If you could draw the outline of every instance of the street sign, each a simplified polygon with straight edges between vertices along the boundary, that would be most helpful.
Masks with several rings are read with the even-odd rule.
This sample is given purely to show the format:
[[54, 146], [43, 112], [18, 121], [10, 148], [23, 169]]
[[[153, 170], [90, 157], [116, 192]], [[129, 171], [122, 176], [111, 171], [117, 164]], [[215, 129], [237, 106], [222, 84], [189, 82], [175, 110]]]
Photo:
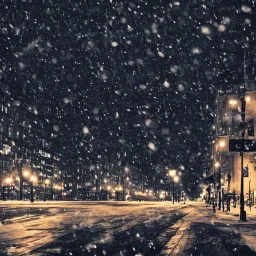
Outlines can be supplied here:
[[244, 167], [243, 170], [243, 177], [249, 177], [249, 171], [248, 167]]
[[244, 139], [243, 141], [244, 145], [242, 149], [242, 139], [230, 139], [229, 142], [229, 151], [232, 152], [256, 152], [256, 140], [248, 139]]

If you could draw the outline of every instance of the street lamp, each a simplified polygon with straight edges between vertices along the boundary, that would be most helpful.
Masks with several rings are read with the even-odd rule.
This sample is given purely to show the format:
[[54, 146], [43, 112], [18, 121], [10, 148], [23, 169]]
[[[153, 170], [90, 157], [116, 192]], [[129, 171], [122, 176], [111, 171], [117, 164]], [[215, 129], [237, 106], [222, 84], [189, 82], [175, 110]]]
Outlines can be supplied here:
[[32, 202], [34, 202], [34, 190], [33, 192], [34, 186], [34, 181], [35, 183], [37, 179], [35, 175], [32, 175], [30, 178], [31, 185], [31, 189], [30, 200]]
[[[175, 189], [174, 184], [179, 182], [179, 177], [177, 176], [176, 175], [173, 179], [173, 205], [174, 203], [174, 187]], [[177, 194], [176, 196], [176, 202], [177, 200]], [[178, 191], [177, 192], [178, 194]]]
[[44, 201], [46, 201], [46, 192], [47, 184], [48, 186], [50, 184], [50, 180], [48, 179], [46, 179], [44, 183]]
[[23, 171], [23, 175], [25, 178], [29, 178], [28, 177], [30, 174], [31, 173], [27, 170], [25, 170]]
[[23, 184], [24, 180], [27, 180], [30, 175], [30, 171], [29, 167], [26, 167], [26, 168], [22, 170], [22, 172], [20, 176], [20, 200], [24, 199], [23, 198]]
[[107, 189], [108, 192], [107, 196], [107, 200], [109, 200], [109, 194], [110, 192], [109, 191], [111, 190], [111, 186], [108, 186]]
[[[226, 145], [225, 140], [221, 139], [220, 139], [218, 144], [219, 148], [218, 150], [219, 156], [219, 162], [217, 162], [215, 163], [215, 167], [218, 168], [218, 180], [219, 186], [217, 187], [218, 193], [219, 202], [218, 203], [218, 209], [221, 210], [221, 202], [223, 198], [221, 196], [221, 190], [222, 192], [221, 183], [221, 153], [223, 150], [223, 149]], [[224, 202], [223, 203], [224, 205]]]
[[215, 165], [216, 168], [218, 168], [218, 173], [219, 173], [218, 177], [218, 181], [219, 185], [217, 189], [218, 189], [218, 196], [219, 200], [218, 205], [218, 209], [221, 210], [221, 172], [220, 163], [218, 162], [216, 162]]
[[173, 197], [172, 200], [174, 205], [174, 192], [175, 186], [174, 188], [176, 182], [177, 183], [179, 180], [179, 178], [176, 174], [176, 170], [174, 169], [172, 169], [168, 171], [168, 174], [171, 178], [172, 176], [173, 182], [173, 189], [172, 193], [173, 191], [172, 195], [173, 193]]
[[10, 193], [10, 189], [12, 181], [13, 180], [9, 177], [6, 178], [7, 192], [8, 190], [7, 194], [7, 198], [9, 199]]
[[172, 169], [168, 171], [169, 178], [170, 177], [172, 177], [173, 179], [173, 190], [172, 197], [173, 205], [174, 203], [174, 177], [176, 176], [176, 170], [174, 169]]

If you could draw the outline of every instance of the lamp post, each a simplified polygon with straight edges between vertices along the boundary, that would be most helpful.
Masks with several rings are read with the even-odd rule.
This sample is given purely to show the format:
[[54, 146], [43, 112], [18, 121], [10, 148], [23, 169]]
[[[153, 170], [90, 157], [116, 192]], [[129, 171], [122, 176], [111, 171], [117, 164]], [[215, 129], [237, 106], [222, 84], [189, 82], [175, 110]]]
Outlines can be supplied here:
[[174, 200], [175, 186], [175, 182], [176, 184], [179, 180], [179, 178], [176, 174], [176, 170], [174, 169], [170, 170], [168, 172], [169, 177], [172, 177], [173, 181], [172, 186], [173, 184], [172, 188], [173, 192], [172, 190], [173, 197], [172, 200], [174, 205]]
[[24, 169], [22, 172], [21, 179], [20, 178], [20, 183], [22, 183], [20, 187], [20, 200], [24, 199], [23, 198], [23, 190], [22, 192], [23, 188], [23, 184], [24, 180], [27, 180], [28, 179], [30, 175], [30, 171], [28, 169]]
[[[179, 178], [180, 177], [177, 176], [173, 177], [173, 205], [174, 203], [174, 184], [177, 183], [178, 183], [179, 179]], [[177, 197], [176, 200], [177, 202]], [[177, 190], [177, 192], [178, 192], [178, 191]]]
[[246, 89], [245, 88], [245, 82], [244, 84], [244, 88], [242, 89], [241, 104], [241, 121], [240, 126], [242, 129], [241, 150], [240, 154], [241, 158], [241, 179], [240, 198], [240, 221], [246, 221], [246, 212], [244, 209], [244, 186], [243, 163], [244, 158], [243, 157], [244, 146], [245, 130], [246, 129], [245, 114], [246, 105], [245, 96]]
[[46, 179], [44, 183], [44, 201], [46, 201], [46, 193], [47, 185], [51, 184], [50, 183], [50, 180], [48, 179]]
[[107, 189], [108, 193], [107, 194], [107, 200], [109, 200], [109, 195], [111, 187], [112, 186], [108, 186]]
[[226, 144], [224, 139], [220, 139], [218, 142], [217, 146], [219, 155], [219, 162], [217, 162], [215, 163], [215, 167], [219, 168], [218, 169], [218, 184], [219, 182], [218, 191], [218, 209], [221, 210], [221, 204], [223, 197], [222, 199], [222, 194], [221, 177], [221, 152], [223, 152], [224, 147], [225, 149]]
[[121, 191], [124, 189], [122, 188], [124, 187], [120, 186], [118, 187], [119, 199], [121, 202], [123, 199]]
[[214, 187], [213, 194], [213, 212], [215, 213], [216, 212], [215, 203], [215, 189]]
[[174, 205], [174, 178], [176, 175], [176, 170], [174, 169], [171, 170], [169, 170], [168, 173], [169, 177], [172, 177], [173, 181], [173, 185], [172, 183], [173, 186], [172, 189], [173, 187], [172, 191], [173, 189], [172, 194], [172, 200]]
[[7, 199], [11, 198], [10, 197], [10, 189], [12, 181], [13, 180], [9, 177], [6, 178], [7, 192]]
[[215, 167], [219, 168], [218, 169], [218, 175], [219, 173], [218, 178], [219, 187], [218, 185], [217, 189], [218, 187], [218, 200], [219, 198], [218, 203], [218, 209], [221, 210], [221, 171], [220, 164], [221, 163], [217, 162], [215, 163]]
[[31, 186], [30, 201], [33, 202], [34, 202], [34, 190], [33, 192], [34, 187], [34, 183], [36, 180], [36, 176], [32, 175], [30, 179], [31, 185]]

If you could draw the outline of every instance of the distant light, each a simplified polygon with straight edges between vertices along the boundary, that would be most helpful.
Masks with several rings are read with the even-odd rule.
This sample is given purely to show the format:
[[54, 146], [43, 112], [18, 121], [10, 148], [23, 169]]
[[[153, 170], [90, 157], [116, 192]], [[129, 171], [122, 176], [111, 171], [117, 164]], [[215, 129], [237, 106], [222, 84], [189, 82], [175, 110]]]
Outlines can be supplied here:
[[251, 101], [251, 97], [250, 96], [246, 96], [245, 99], [246, 102], [250, 102]]
[[237, 104], [237, 100], [233, 99], [230, 99], [229, 102], [229, 104], [233, 106]]
[[30, 179], [32, 181], [30, 182], [35, 182], [37, 179], [38, 178], [34, 175], [32, 175]]
[[6, 183], [9, 184], [11, 184], [12, 180], [10, 177], [7, 177], [6, 179]]
[[225, 147], [225, 141], [220, 141], [219, 144], [220, 147]]
[[217, 161], [215, 164], [215, 167], [219, 167], [220, 165], [219, 161], [218, 163]]
[[29, 175], [29, 171], [28, 170], [24, 170], [23, 172], [23, 176], [26, 177], [30, 176]]
[[45, 180], [45, 185], [49, 185], [50, 184], [50, 180], [48, 179]]
[[178, 182], [179, 181], [179, 177], [177, 176], [174, 177], [174, 182]]

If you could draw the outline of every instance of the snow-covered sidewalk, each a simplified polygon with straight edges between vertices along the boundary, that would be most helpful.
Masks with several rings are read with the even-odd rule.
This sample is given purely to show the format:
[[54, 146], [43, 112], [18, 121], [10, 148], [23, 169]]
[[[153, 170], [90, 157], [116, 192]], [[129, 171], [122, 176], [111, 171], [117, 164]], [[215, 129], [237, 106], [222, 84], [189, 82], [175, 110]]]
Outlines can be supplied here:
[[231, 207], [230, 212], [224, 212], [216, 207], [216, 211], [214, 214], [212, 207], [202, 204], [200, 208], [197, 208], [192, 220], [190, 220], [190, 225], [182, 239], [179, 252], [174, 254], [168, 254], [171, 255], [177, 255], [181, 256], [190, 255], [204, 255], [211, 256], [209, 255], [219, 256], [238, 255], [245, 256], [256, 255], [256, 209], [253, 205], [250, 212], [250, 208], [246, 206], [245, 210], [247, 213], [247, 222], [240, 222], [239, 219], [240, 204], [235, 208]]

